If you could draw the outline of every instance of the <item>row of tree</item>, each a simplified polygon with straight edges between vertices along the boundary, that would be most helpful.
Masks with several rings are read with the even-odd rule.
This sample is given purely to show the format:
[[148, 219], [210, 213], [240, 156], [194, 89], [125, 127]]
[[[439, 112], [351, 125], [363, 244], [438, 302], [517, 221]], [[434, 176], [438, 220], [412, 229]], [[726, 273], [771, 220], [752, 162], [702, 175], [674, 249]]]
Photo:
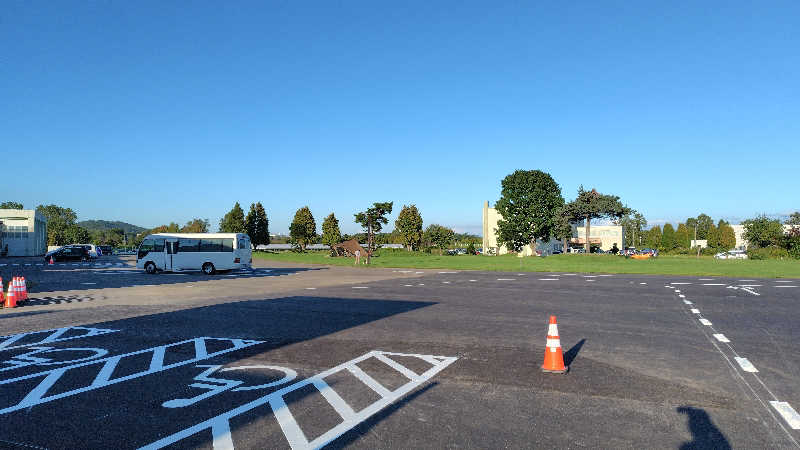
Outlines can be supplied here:
[[753, 259], [776, 258], [787, 256], [800, 259], [800, 212], [793, 212], [784, 224], [790, 226], [787, 233], [783, 225], [777, 219], [770, 219], [765, 215], [761, 215], [743, 222], [744, 228], [744, 237], [748, 242], [748, 254]]
[[[317, 234], [316, 221], [308, 206], [301, 207], [296, 212], [289, 230], [290, 241], [299, 251], [304, 251], [309, 244], [319, 241], [327, 245], [332, 246], [351, 238], [366, 241], [368, 263], [373, 252], [379, 245], [390, 242], [403, 244], [407, 250], [419, 250], [424, 247], [435, 247], [442, 252], [452, 244], [456, 236], [453, 230], [438, 224], [430, 224], [423, 232], [423, 219], [416, 205], [404, 205], [394, 223], [395, 227], [393, 233], [380, 233], [384, 226], [388, 224], [388, 215], [393, 211], [393, 202], [377, 202], [363, 212], [354, 213], [354, 221], [364, 229], [364, 235], [349, 236], [341, 233], [339, 222], [334, 213], [329, 214], [323, 221], [321, 238]], [[385, 239], [377, 239], [382, 235]]]
[[[721, 220], [715, 225], [708, 215], [702, 214], [696, 219], [690, 218], [684, 223], [679, 223], [677, 229], [670, 223], [665, 224], [663, 228], [657, 225], [642, 234], [643, 239], [640, 245], [668, 253], [688, 253], [692, 247], [691, 242], [696, 234], [698, 240], [707, 240], [707, 252], [716, 253], [733, 249], [737, 245], [734, 231], [728, 222]], [[698, 223], [704, 223], [702, 233]], [[694, 246], [699, 252], [699, 245]]]

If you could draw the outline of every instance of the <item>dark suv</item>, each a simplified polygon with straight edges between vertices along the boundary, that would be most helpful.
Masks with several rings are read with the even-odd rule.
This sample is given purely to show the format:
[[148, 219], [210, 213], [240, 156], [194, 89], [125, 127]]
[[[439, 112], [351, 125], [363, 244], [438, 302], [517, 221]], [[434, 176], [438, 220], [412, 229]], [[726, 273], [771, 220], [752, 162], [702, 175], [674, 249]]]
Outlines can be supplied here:
[[55, 261], [87, 261], [91, 259], [87, 249], [82, 246], [65, 246], [47, 253], [44, 258], [45, 262], [49, 262], [51, 258]]

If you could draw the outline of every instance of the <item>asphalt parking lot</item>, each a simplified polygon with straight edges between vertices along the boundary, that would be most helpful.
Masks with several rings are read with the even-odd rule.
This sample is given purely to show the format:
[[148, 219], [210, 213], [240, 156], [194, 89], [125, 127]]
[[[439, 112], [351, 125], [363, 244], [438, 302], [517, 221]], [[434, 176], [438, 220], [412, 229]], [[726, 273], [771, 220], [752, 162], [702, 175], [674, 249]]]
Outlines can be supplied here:
[[[145, 274], [133, 268], [131, 258], [104, 257], [97, 265], [36, 266], [37, 261], [2, 261], [1, 276], [24, 273], [34, 284], [28, 305], [0, 311], [0, 445], [12, 448], [313, 448], [318, 446], [364, 448], [799, 448], [800, 425], [785, 406], [800, 407], [799, 280], [763, 280], [588, 274], [465, 272], [349, 268], [257, 263], [254, 270], [207, 276], [199, 274]], [[548, 317], [556, 314], [569, 374], [563, 375], [541, 373]]]

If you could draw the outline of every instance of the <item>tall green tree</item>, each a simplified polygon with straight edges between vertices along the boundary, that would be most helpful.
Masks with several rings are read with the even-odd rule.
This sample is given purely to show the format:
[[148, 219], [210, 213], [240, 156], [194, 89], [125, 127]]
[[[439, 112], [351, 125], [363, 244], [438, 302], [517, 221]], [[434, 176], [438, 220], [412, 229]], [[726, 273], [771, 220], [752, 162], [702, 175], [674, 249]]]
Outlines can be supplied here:
[[719, 227], [719, 247], [721, 251], [727, 251], [733, 249], [736, 245], [736, 239], [734, 230], [732, 226], [726, 223]]
[[530, 244], [534, 250], [537, 239], [549, 240], [557, 221], [556, 216], [557, 210], [565, 204], [560, 187], [548, 173], [538, 170], [518, 170], [503, 179], [501, 183], [501, 198], [494, 204], [501, 217], [497, 223], [497, 242], [516, 252], [521, 251], [524, 246]]
[[621, 244], [625, 247], [641, 247], [644, 242], [645, 228], [647, 225], [647, 221], [643, 215], [636, 210], [630, 209], [627, 213], [620, 218], [616, 223], [624, 228], [625, 242]]
[[367, 233], [368, 248], [367, 249], [367, 264], [370, 264], [371, 253], [376, 249], [375, 237], [375, 233], [380, 232], [383, 225], [387, 224], [389, 219], [385, 216], [392, 213], [393, 202], [375, 202], [373, 206], [364, 211], [355, 214], [355, 222], [360, 224]]
[[675, 240], [676, 248], [684, 252], [689, 249], [690, 241], [689, 229], [685, 223], [680, 223], [677, 228], [675, 235]]
[[397, 231], [401, 239], [401, 243], [403, 243], [408, 251], [419, 249], [423, 236], [423, 220], [416, 206], [414, 204], [403, 206], [395, 222], [395, 231]]
[[219, 227], [219, 231], [223, 233], [247, 233], [247, 228], [246, 228], [244, 212], [239, 203], [237, 201], [232, 209], [220, 220]]
[[556, 210], [554, 227], [552, 232], [554, 237], [562, 241], [562, 252], [565, 253], [568, 251], [568, 240], [572, 237], [573, 231], [570, 214], [566, 209], [566, 205], [563, 205]]
[[424, 240], [432, 246], [439, 249], [439, 254], [442, 255], [444, 250], [446, 250], [452, 242], [454, 238], [454, 232], [452, 229], [436, 224], [431, 224], [425, 229], [424, 236]]
[[4, 202], [0, 204], [0, 209], [24, 209], [23, 204], [18, 202], [8, 201], [9, 202]]
[[208, 233], [209, 227], [209, 223], [208, 219], [194, 218], [186, 223], [180, 230], [181, 233]]
[[308, 244], [313, 243], [317, 236], [315, 220], [308, 206], [304, 206], [296, 211], [293, 221], [290, 226], [290, 242], [301, 251], [305, 251]]
[[338, 220], [332, 212], [331, 214], [324, 219], [322, 226], [322, 243], [332, 247], [338, 243], [342, 242], [342, 238]]
[[698, 240], [708, 239], [708, 234], [710, 229], [713, 225], [713, 221], [711, 217], [705, 214], [701, 214], [696, 217], [697, 235]]
[[720, 235], [719, 230], [713, 223], [709, 226], [706, 237], [708, 247], [717, 250], [720, 246]]
[[777, 220], [768, 218], [766, 215], [761, 215], [743, 222], [744, 228], [743, 238], [751, 245], [760, 248], [778, 245], [784, 233], [781, 223]]
[[580, 185], [576, 199], [566, 205], [566, 210], [573, 220], [585, 220], [586, 244], [585, 242], [586, 254], [590, 253], [591, 220], [605, 218], [618, 220], [627, 213], [630, 213], [630, 208], [625, 207], [619, 200], [618, 196], [602, 194], [593, 189], [590, 191], [585, 191]]
[[[77, 216], [75, 212], [70, 208], [65, 208], [53, 204], [49, 205], [40, 205], [35, 209], [47, 218], [47, 225], [48, 245], [64, 245], [74, 243], [87, 243], [89, 238], [81, 242], [71, 240], [77, 236], [77, 231], [71, 228], [75, 223]], [[82, 235], [77, 237], [86, 237]]]
[[660, 248], [664, 251], [669, 252], [676, 248], [675, 235], [675, 230], [671, 223], [666, 223], [663, 228], [662, 233], [662, 237], [661, 244]]
[[789, 216], [785, 222], [786, 225], [800, 226], [800, 212], [796, 211], [789, 215]]
[[649, 248], [656, 249], [661, 245], [662, 239], [662, 233], [660, 225], [655, 225], [648, 230], [646, 238], [645, 243]]
[[269, 228], [269, 222], [264, 207], [259, 201], [251, 205], [245, 220], [245, 225], [247, 233], [250, 238], [251, 242], [254, 246], [263, 245], [267, 245], [270, 243]]

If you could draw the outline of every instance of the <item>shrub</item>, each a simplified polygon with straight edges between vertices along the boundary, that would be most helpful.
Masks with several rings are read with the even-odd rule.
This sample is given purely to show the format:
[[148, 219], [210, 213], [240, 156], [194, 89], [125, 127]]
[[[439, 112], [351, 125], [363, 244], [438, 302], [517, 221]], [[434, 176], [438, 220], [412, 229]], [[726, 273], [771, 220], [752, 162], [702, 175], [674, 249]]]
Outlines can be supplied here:
[[748, 258], [755, 260], [778, 259], [788, 258], [790, 256], [788, 251], [786, 249], [774, 246], [768, 246], [770, 247], [756, 248], [752, 248], [747, 251]]

